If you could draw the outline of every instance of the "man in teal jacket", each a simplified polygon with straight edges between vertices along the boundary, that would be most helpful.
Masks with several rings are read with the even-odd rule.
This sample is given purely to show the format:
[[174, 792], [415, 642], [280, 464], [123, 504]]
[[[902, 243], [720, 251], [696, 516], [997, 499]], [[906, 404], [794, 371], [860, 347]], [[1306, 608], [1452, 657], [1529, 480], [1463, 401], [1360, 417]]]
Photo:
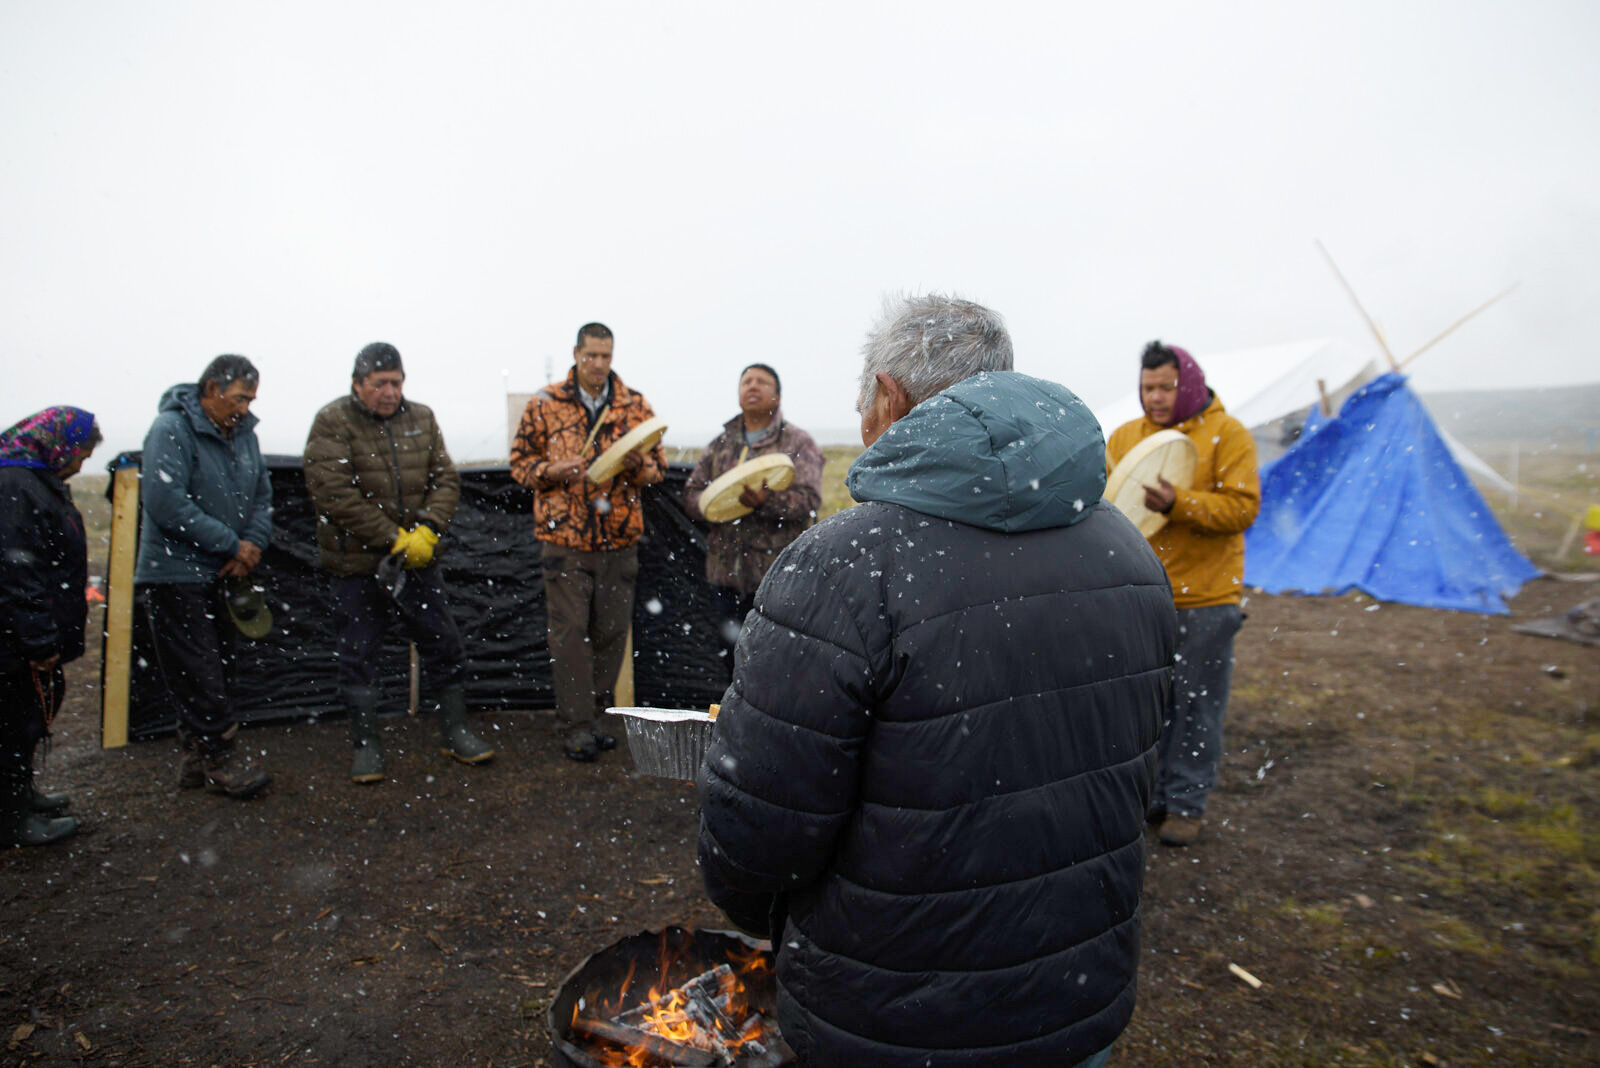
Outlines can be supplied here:
[[238, 799], [256, 795], [272, 778], [233, 742], [239, 728], [229, 698], [229, 675], [236, 637], [226, 602], [229, 583], [247, 580], [259, 562], [271, 535], [271, 485], [254, 430], [258, 418], [249, 412], [260, 380], [255, 366], [244, 356], [224, 355], [210, 361], [196, 384], [180, 384], [166, 391], [145, 441], [142, 464], [142, 519], [135, 582], [144, 596], [158, 664], [176, 709], [182, 754], [178, 784], [182, 788], [205, 787]]

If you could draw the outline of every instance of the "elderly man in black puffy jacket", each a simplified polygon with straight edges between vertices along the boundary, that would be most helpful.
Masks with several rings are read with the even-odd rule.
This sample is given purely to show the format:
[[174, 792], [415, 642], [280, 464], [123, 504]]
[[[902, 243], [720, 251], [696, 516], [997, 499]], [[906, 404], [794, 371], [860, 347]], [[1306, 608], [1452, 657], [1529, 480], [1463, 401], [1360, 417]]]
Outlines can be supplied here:
[[865, 450], [851, 468], [847, 486], [860, 504], [814, 527], [787, 549], [764, 578], [738, 644], [736, 667], [701, 774], [700, 858], [709, 895], [739, 926], [771, 937], [776, 947], [781, 1031], [806, 1065], [1000, 1066], [1101, 1064], [1133, 1013], [1145, 826], [1176, 639], [1176, 616], [1164, 569], [1136, 529], [1104, 501], [1104, 439], [1095, 418], [1069, 389], [1013, 372], [1011, 343], [999, 315], [972, 303], [932, 295], [892, 304], [866, 344], [860, 407]]

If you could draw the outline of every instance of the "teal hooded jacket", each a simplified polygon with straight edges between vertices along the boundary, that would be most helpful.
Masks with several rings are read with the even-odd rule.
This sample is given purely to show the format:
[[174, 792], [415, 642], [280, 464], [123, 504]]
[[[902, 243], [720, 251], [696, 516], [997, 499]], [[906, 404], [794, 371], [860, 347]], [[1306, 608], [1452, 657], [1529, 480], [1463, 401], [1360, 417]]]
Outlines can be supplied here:
[[254, 431], [258, 418], [247, 413], [230, 435], [224, 435], [203, 410], [195, 384], [181, 384], [166, 390], [143, 447], [141, 487], [142, 515], [135, 584], [198, 584], [215, 580], [222, 565], [237, 553], [240, 541], [247, 540], [265, 551], [271, 536], [272, 494], [269, 474]]
[[856, 459], [847, 475], [847, 487], [855, 500], [892, 502], [921, 513], [1007, 533], [1071, 525], [1083, 519], [1103, 494], [1105, 445], [1100, 426], [1085, 404], [1072, 392], [1059, 384], [1014, 372], [989, 372], [970, 377], [916, 406]]

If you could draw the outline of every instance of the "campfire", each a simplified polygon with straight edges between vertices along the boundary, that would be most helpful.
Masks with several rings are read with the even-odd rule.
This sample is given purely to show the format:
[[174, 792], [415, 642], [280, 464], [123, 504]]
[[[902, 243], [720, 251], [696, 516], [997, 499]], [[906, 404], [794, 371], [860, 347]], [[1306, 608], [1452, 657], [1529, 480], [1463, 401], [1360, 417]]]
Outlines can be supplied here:
[[795, 1056], [778, 1034], [775, 1017], [776, 987], [771, 953], [762, 943], [732, 932], [698, 931], [672, 926], [660, 932], [642, 932], [588, 957], [562, 984], [550, 1009], [549, 1024], [558, 1059], [577, 1068], [592, 1066], [766, 1068], [792, 1064]]

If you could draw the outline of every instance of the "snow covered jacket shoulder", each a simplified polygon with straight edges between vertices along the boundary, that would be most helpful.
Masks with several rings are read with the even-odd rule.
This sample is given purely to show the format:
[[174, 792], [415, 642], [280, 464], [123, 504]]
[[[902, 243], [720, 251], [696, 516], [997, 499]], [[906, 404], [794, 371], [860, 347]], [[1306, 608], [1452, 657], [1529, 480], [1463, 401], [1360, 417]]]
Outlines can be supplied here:
[[272, 496], [270, 477], [254, 431], [259, 419], [248, 413], [226, 436], [203, 410], [195, 384], [180, 384], [169, 389], [160, 400], [158, 414], [145, 438], [141, 464], [142, 517], [135, 575], [136, 584], [201, 584], [216, 580], [219, 569], [237, 553], [241, 539], [266, 550], [271, 536]]
[[917, 406], [855, 461], [847, 485], [861, 504], [816, 525], [782, 554], [760, 587], [737, 648], [737, 664], [700, 777], [700, 856], [709, 895], [737, 923], [775, 939], [782, 1032], [808, 1065], [1070, 1065], [1109, 1045], [1125, 1027], [1134, 1006], [1146, 813], [1176, 639], [1176, 616], [1162, 566], [1133, 526], [1101, 499], [1105, 479], [1101, 430], [1080, 400], [1061, 386], [1009, 372], [976, 375]]
[[0, 467], [0, 672], [14, 672], [58, 654], [65, 663], [83, 655], [86, 608], [84, 593], [87, 580], [86, 546], [83, 522], [64, 481], [52, 472], [16, 466]]
[[426, 523], [439, 536], [448, 530], [459, 504], [460, 479], [430, 407], [406, 399], [392, 416], [382, 417], [368, 409], [351, 393], [323, 407], [314, 419], [303, 457], [303, 471], [318, 517], [317, 533], [321, 566], [340, 575], [371, 574], [391, 549], [399, 529]]

